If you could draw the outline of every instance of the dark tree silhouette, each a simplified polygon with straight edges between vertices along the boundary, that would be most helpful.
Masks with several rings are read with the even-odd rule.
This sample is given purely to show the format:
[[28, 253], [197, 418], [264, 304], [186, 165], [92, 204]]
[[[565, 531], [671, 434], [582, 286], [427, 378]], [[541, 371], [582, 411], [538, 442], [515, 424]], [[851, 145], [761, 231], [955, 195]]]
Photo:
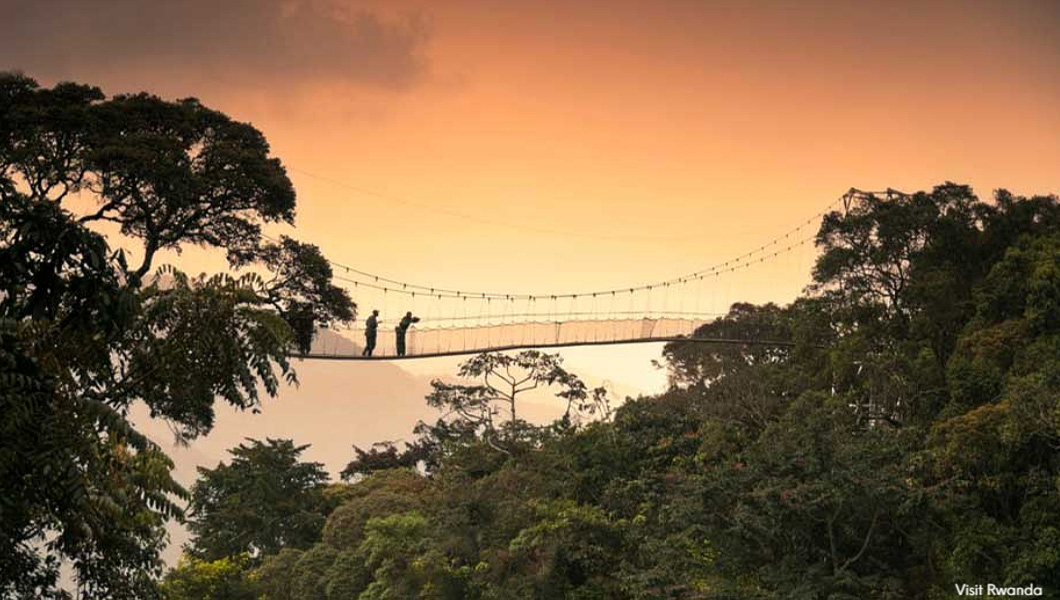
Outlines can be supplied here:
[[[191, 100], [170, 102], [145, 94], [108, 98], [97, 88], [70, 83], [44, 89], [24, 75], [0, 75], [0, 344], [0, 597], [54, 597], [58, 561], [69, 561], [84, 592], [93, 597], [151, 597], [161, 566], [157, 553], [164, 543], [164, 519], [182, 514], [177, 502], [187, 494], [170, 477], [172, 462], [125, 419], [128, 408], [142, 401], [155, 417], [166, 419], [184, 440], [210, 430], [217, 397], [241, 409], [258, 409], [261, 391], [276, 395], [281, 380], [295, 380], [287, 355], [295, 348], [307, 349], [317, 325], [354, 318], [354, 305], [344, 291], [330, 283], [331, 270], [317, 248], [286, 238], [274, 243], [260, 235], [265, 223], [294, 221], [295, 196], [291, 183], [260, 132]], [[191, 245], [222, 248], [234, 267], [258, 265], [266, 275], [188, 277], [168, 267], [154, 270], [158, 252]], [[135, 250], [117, 249], [91, 227], [102, 222], [116, 223]], [[90, 209], [75, 213], [73, 197], [93, 202]]]
[[296, 446], [291, 440], [268, 439], [264, 442], [251, 439], [228, 452], [233, 456], [228, 464], [219, 464], [215, 469], [198, 468], [199, 477], [192, 489], [188, 526], [194, 536], [189, 547], [193, 555], [206, 561], [247, 553], [253, 557], [276, 553], [283, 548], [306, 548], [319, 539], [324, 520], [325, 501], [322, 492], [328, 477], [321, 464], [301, 461], [301, 454], [309, 445]]

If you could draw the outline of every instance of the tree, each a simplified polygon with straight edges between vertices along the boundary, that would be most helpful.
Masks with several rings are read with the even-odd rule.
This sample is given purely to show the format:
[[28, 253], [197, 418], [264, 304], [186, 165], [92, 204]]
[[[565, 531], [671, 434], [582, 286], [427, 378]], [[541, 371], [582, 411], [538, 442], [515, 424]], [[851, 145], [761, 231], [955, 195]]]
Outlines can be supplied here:
[[856, 194], [847, 210], [826, 214], [816, 239], [822, 253], [815, 266], [813, 292], [826, 306], [836, 340], [846, 351], [834, 354], [833, 375], [838, 389], [857, 393], [856, 403], [877, 416], [897, 422], [930, 422], [945, 402], [945, 369], [964, 327], [975, 312], [974, 289], [991, 268], [1020, 237], [1055, 231], [1060, 220], [1060, 208], [1055, 197], [1018, 198], [1000, 189], [993, 205], [980, 201], [970, 187], [947, 182], [929, 192], [884, 195]]
[[[434, 545], [433, 529], [420, 512], [430, 504], [430, 481], [409, 469], [377, 472], [334, 491], [346, 500], [329, 514], [322, 541], [304, 550], [296, 550], [288, 547], [266, 557], [254, 573], [264, 597], [271, 600], [310, 600], [358, 597], [370, 587], [374, 590], [371, 597], [417, 597], [408, 590], [424, 588], [426, 579], [445, 587], [451, 584], [447, 569], [430, 567], [438, 556], [427, 550]], [[442, 595], [435, 584], [435, 594], [422, 597], [459, 599], [467, 597], [459, 594]]]
[[205, 561], [185, 556], [177, 566], [167, 573], [161, 585], [162, 596], [166, 600], [254, 600], [258, 597], [256, 587], [250, 575], [249, 557], [242, 555], [211, 561]]
[[459, 377], [481, 379], [481, 384], [453, 384], [437, 380], [431, 381], [432, 391], [427, 397], [428, 404], [445, 412], [443, 419], [450, 417], [474, 430], [489, 445], [502, 453], [510, 454], [512, 444], [520, 439], [522, 432], [528, 430], [527, 423], [518, 416], [517, 397], [540, 387], [558, 386], [559, 390], [555, 395], [567, 404], [560, 422], [569, 424], [572, 418], [579, 415], [607, 414], [608, 409], [605, 388], [589, 389], [579, 378], [562, 367], [562, 359], [557, 355], [550, 355], [534, 350], [527, 350], [514, 355], [498, 353], [483, 353], [461, 364], [458, 373]]
[[328, 575], [338, 556], [338, 552], [330, 546], [318, 544], [302, 553], [289, 575], [291, 579], [290, 590], [292, 600], [327, 600]]
[[[47, 89], [20, 75], [0, 75], [0, 290], [0, 481], [0, 596], [45, 597], [60, 595], [55, 586], [59, 560], [69, 561], [86, 595], [147, 598], [154, 594], [166, 519], [182, 515], [178, 503], [187, 493], [171, 479], [172, 462], [125, 420], [130, 405], [141, 401], [185, 440], [210, 431], [217, 397], [241, 409], [258, 409], [260, 389], [275, 396], [281, 380], [295, 381], [288, 355], [305, 344], [314, 324], [352, 319], [354, 306], [344, 291], [330, 284], [331, 271], [316, 248], [286, 239], [274, 243], [260, 234], [264, 224], [293, 222], [295, 198], [290, 182], [259, 131], [190, 100], [170, 102], [145, 94], [107, 98], [99, 89], [67, 82]], [[235, 267], [257, 267], [269, 275], [187, 277], [167, 267], [153, 273], [158, 252], [191, 244], [222, 249]], [[90, 228], [101, 223], [116, 223], [123, 235], [120, 247]]]
[[340, 477], [344, 480], [352, 480], [378, 472], [399, 469], [413, 469], [422, 461], [427, 461], [430, 457], [428, 445], [420, 443], [406, 444], [400, 451], [395, 442], [376, 442], [366, 451], [355, 445], [353, 447], [355, 457], [340, 473]]
[[[677, 387], [708, 386], [720, 381], [725, 377], [746, 371], [748, 367], [785, 362], [794, 351], [785, 345], [729, 343], [705, 346], [700, 344], [687, 342], [671, 342], [664, 347], [663, 356], [669, 369], [671, 385]], [[734, 303], [725, 316], [699, 327], [693, 334], [692, 338], [711, 338], [741, 340], [768, 340], [782, 342], [793, 342], [791, 309], [769, 304], [758, 306], [746, 303]]]
[[927, 516], [916, 501], [918, 491], [909, 489], [902, 457], [910, 453], [912, 438], [885, 426], [866, 429], [848, 407], [821, 393], [811, 393], [790, 404], [781, 416], [740, 452], [720, 454], [708, 470], [693, 478], [704, 502], [703, 511], [718, 557], [715, 566], [733, 582], [746, 573], [755, 573], [756, 584], [771, 590], [812, 590], [826, 597], [905, 597], [910, 590], [900, 582], [900, 575], [924, 563], [926, 552], [922, 539], [914, 537]]
[[977, 572], [1016, 586], [1032, 583], [1051, 589], [1060, 585], [1060, 505], [1055, 492], [1060, 473], [1056, 450], [1060, 445], [1060, 303], [1060, 234], [1049, 235], [1024, 236], [995, 264], [976, 290], [976, 314], [967, 325], [947, 366], [950, 400], [931, 429], [922, 458], [924, 481], [931, 486], [940, 517], [946, 521], [945, 536], [935, 539], [938, 560], [956, 578]]
[[286, 548], [276, 554], [265, 557], [263, 563], [253, 572], [263, 599], [267, 600], [292, 600], [292, 574], [299, 560], [305, 553], [301, 550]]
[[397, 513], [422, 509], [429, 499], [429, 481], [408, 468], [376, 472], [348, 487], [344, 494], [344, 501], [329, 514], [323, 530], [323, 541], [334, 548], [341, 550], [356, 550], [363, 540], [365, 527], [370, 519]]
[[614, 569], [626, 550], [624, 532], [625, 523], [615, 523], [601, 508], [594, 506], [579, 506], [568, 500], [541, 504], [536, 507], [538, 521], [520, 532], [511, 542], [509, 547], [524, 570], [529, 572], [529, 588], [534, 591], [530, 597], [565, 598], [627, 598]]
[[439, 566], [438, 556], [430, 550], [429, 521], [417, 511], [372, 518], [367, 524], [365, 538], [361, 545], [361, 552], [367, 565], [372, 571], [372, 581], [359, 596], [367, 600], [384, 600], [394, 598], [415, 598], [432, 597], [441, 600], [451, 598], [466, 598], [459, 586], [450, 583], [444, 559]]
[[274, 554], [285, 548], [306, 549], [319, 539], [325, 517], [324, 487], [329, 477], [320, 463], [303, 462], [298, 459], [308, 445], [297, 446], [290, 440], [268, 439], [264, 442], [251, 439], [228, 452], [233, 456], [229, 464], [220, 464], [214, 469], [198, 468], [199, 477], [192, 489], [188, 524], [193, 536], [188, 548], [192, 555], [207, 560], [215, 560], [245, 553], [255, 559], [267, 554]]
[[325, 327], [332, 322], [348, 322], [354, 318], [353, 306], [346, 291], [331, 284], [332, 271], [330, 264], [315, 246], [299, 242], [283, 235], [279, 243], [262, 245], [258, 258], [275, 275], [263, 284], [263, 295], [267, 301], [293, 330], [295, 344], [301, 353], [308, 353], [315, 332], [318, 327]]

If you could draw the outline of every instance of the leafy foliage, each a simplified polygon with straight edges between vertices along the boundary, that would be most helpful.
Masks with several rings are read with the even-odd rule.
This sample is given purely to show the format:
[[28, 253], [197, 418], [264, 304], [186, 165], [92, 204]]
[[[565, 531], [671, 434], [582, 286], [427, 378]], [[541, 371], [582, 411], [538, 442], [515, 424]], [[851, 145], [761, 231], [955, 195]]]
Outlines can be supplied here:
[[481, 379], [479, 384], [448, 383], [437, 379], [431, 382], [433, 390], [427, 397], [428, 405], [442, 410], [445, 417], [452, 417], [462, 431], [474, 431], [478, 437], [498, 451], [510, 453], [518, 443], [527, 441], [527, 435], [534, 429], [518, 416], [518, 397], [536, 389], [555, 386], [560, 389], [555, 395], [567, 405], [559, 424], [568, 424], [578, 415], [591, 416], [609, 411], [605, 389], [599, 388], [590, 390], [580, 378], [563, 368], [561, 357], [527, 349], [515, 355], [499, 353], [482, 353], [461, 364], [457, 374], [462, 378]]
[[266, 598], [596, 599], [727, 598], [932, 599], [952, 596], [955, 580], [1060, 589], [1060, 459], [1060, 206], [1054, 197], [1019, 198], [999, 191], [993, 204], [981, 203], [966, 186], [949, 184], [911, 196], [857, 197], [847, 211], [828, 214], [817, 239], [822, 252], [811, 293], [788, 306], [735, 304], [726, 316], [697, 330], [697, 337], [771, 338], [783, 346], [671, 344], [664, 350], [672, 387], [656, 397], [629, 399], [608, 418], [562, 422], [542, 427], [519, 424], [514, 399], [529, 381], [561, 383], [575, 413], [581, 401], [592, 405], [593, 394], [557, 372], [545, 355], [475, 357], [460, 369], [473, 383], [436, 383], [428, 401], [445, 413], [435, 426], [420, 425], [418, 441], [401, 450], [390, 444], [359, 452], [345, 473], [351, 483], [334, 488], [339, 507], [329, 514], [321, 541], [296, 559], [291, 549], [266, 558], [259, 572], [270, 582]]
[[[145, 94], [108, 98], [97, 88], [66, 82], [47, 90], [21, 75], [0, 75], [0, 335], [0, 598], [63, 597], [56, 585], [59, 561], [69, 562], [82, 592], [91, 597], [146, 598], [156, 596], [165, 519], [182, 517], [180, 503], [188, 494], [171, 478], [172, 462], [125, 419], [132, 404], [145, 403], [153, 416], [165, 419], [184, 441], [207, 432], [213, 424], [214, 402], [219, 398], [240, 409], [258, 409], [261, 391], [275, 396], [281, 380], [295, 381], [287, 356], [295, 346], [304, 349], [316, 325], [352, 319], [355, 308], [345, 292], [330, 284], [331, 271], [316, 248], [286, 239], [272, 243], [260, 235], [263, 224], [294, 221], [295, 196], [283, 169], [259, 131], [191, 100], [170, 102]], [[255, 265], [271, 276], [188, 277], [168, 267], [152, 266], [160, 249], [179, 250], [188, 244], [224, 249], [234, 267]], [[117, 245], [90, 228], [104, 222], [116, 224], [124, 236]]]
[[328, 476], [320, 463], [300, 462], [300, 455], [309, 446], [295, 446], [291, 440], [268, 439], [264, 442], [252, 440], [231, 450], [232, 460], [213, 469], [199, 468], [199, 478], [192, 489], [188, 526], [194, 537], [189, 549], [192, 555], [208, 561], [244, 554], [254, 557], [275, 553], [284, 548], [307, 548], [319, 538], [325, 504], [323, 489]]
[[249, 558], [243, 554], [211, 561], [206, 561], [186, 556], [178, 566], [167, 573], [161, 587], [164, 600], [199, 600], [205, 598], [216, 600], [253, 600], [257, 598], [256, 587], [247, 568]]

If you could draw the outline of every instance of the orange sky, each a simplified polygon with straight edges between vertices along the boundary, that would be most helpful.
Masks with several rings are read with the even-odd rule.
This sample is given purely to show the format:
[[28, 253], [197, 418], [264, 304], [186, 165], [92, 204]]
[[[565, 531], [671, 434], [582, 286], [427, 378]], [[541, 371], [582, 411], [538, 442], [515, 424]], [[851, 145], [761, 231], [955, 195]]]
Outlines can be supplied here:
[[[288, 167], [299, 194], [297, 237], [319, 244], [331, 258], [385, 275], [432, 285], [541, 293], [615, 287], [678, 275], [737, 255], [816, 212], [848, 188], [917, 190], [948, 180], [972, 184], [983, 195], [1000, 186], [1025, 194], [1060, 191], [1060, 6], [1056, 2], [629, 1], [439, 1], [333, 2], [326, 0], [197, 0], [169, 3], [0, 0], [0, 69], [20, 68], [47, 85], [63, 78], [99, 84], [108, 92], [150, 90], [171, 98], [191, 95], [261, 129]], [[649, 388], [662, 381], [647, 363], [659, 348], [578, 350], [570, 359], [589, 372]], [[795, 261], [744, 283], [748, 300], [787, 299], [805, 282], [805, 265]], [[189, 270], [223, 268], [219, 253], [188, 252], [178, 261]], [[452, 372], [453, 360], [409, 367], [416, 372]], [[522, 230], [452, 216], [452, 210], [482, 219], [526, 224]], [[405, 204], [350, 188], [406, 200]], [[305, 173], [345, 183], [344, 188]]]
[[[1060, 189], [1060, 59], [1055, 35], [1044, 38], [1031, 7], [1009, 14], [988, 6], [973, 9], [941, 6], [916, 13], [890, 8], [851, 10], [848, 3], [832, 3], [829, 10], [798, 10], [793, 2], [750, 11], [702, 2], [615, 4], [605, 10], [588, 3], [496, 3], [424, 7], [430, 34], [425, 51], [430, 70], [416, 87], [388, 95], [313, 84], [282, 108], [261, 99], [248, 116], [266, 130], [280, 154], [295, 168], [420, 203], [581, 235], [557, 236], [469, 222], [363, 195], [292, 172], [302, 197], [300, 227], [338, 259], [424, 283], [534, 291], [604, 287], [680, 273], [725, 259], [808, 215], [849, 187], [918, 189], [949, 179], [971, 183], [985, 192], [1002, 185], [1029, 192]], [[599, 236], [676, 236], [678, 241], [600, 240]]]
[[[78, 48], [0, 48], [0, 58], [48, 83], [61, 77], [102, 84], [108, 92], [149, 89], [167, 96], [193, 95], [264, 130], [299, 190], [298, 236], [320, 244], [334, 259], [420, 283], [537, 292], [608, 287], [674, 275], [726, 259], [812, 213], [849, 187], [920, 189], [948, 179], [971, 183], [984, 194], [1002, 185], [1020, 192], [1056, 192], [1060, 185], [1060, 11], [1055, 3], [1005, 2], [445, 2], [328, 3], [279, 1], [242, 2], [242, 10], [215, 15], [190, 1], [187, 24], [167, 13], [153, 22], [150, 7], [92, 38], [99, 27], [84, 3], [52, 1], [67, 8], [63, 25], [77, 30]], [[216, 21], [210, 31], [235, 31], [232, 41], [186, 43], [173, 48], [152, 42], [150, 27], [196, 27], [195, 19]], [[462, 219], [364, 194], [310, 177], [307, 172], [423, 205], [527, 225], [525, 231]], [[46, 30], [39, 14], [10, 8], [16, 19]], [[264, 60], [252, 45], [240, 36], [267, 39]], [[373, 10], [374, 30], [350, 20]], [[279, 4], [275, 17], [250, 15]], [[372, 64], [373, 51], [390, 58], [383, 66]], [[275, 27], [274, 37], [242, 29]], [[349, 39], [328, 41], [346, 26]], [[537, 229], [558, 230], [576, 235], [545, 235]]]

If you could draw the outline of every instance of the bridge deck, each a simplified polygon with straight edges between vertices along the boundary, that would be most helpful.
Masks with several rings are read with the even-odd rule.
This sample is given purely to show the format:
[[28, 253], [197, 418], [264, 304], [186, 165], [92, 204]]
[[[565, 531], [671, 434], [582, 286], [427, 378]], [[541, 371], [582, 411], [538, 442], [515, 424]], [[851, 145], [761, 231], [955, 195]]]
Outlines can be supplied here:
[[687, 342], [701, 344], [724, 345], [751, 345], [781, 347], [793, 347], [796, 343], [788, 341], [717, 338], [702, 338], [675, 336], [667, 337], [585, 341], [572, 341], [534, 344], [530, 343], [514, 344], [484, 348], [472, 348], [411, 354], [403, 356], [383, 355], [368, 357], [352, 353], [338, 353], [332, 354], [313, 352], [302, 355], [295, 355], [296, 358], [311, 360], [361, 361], [382, 361], [403, 360], [470, 355], [485, 352], [494, 352], [519, 350], [589, 346], [624, 345], [649, 343]]

